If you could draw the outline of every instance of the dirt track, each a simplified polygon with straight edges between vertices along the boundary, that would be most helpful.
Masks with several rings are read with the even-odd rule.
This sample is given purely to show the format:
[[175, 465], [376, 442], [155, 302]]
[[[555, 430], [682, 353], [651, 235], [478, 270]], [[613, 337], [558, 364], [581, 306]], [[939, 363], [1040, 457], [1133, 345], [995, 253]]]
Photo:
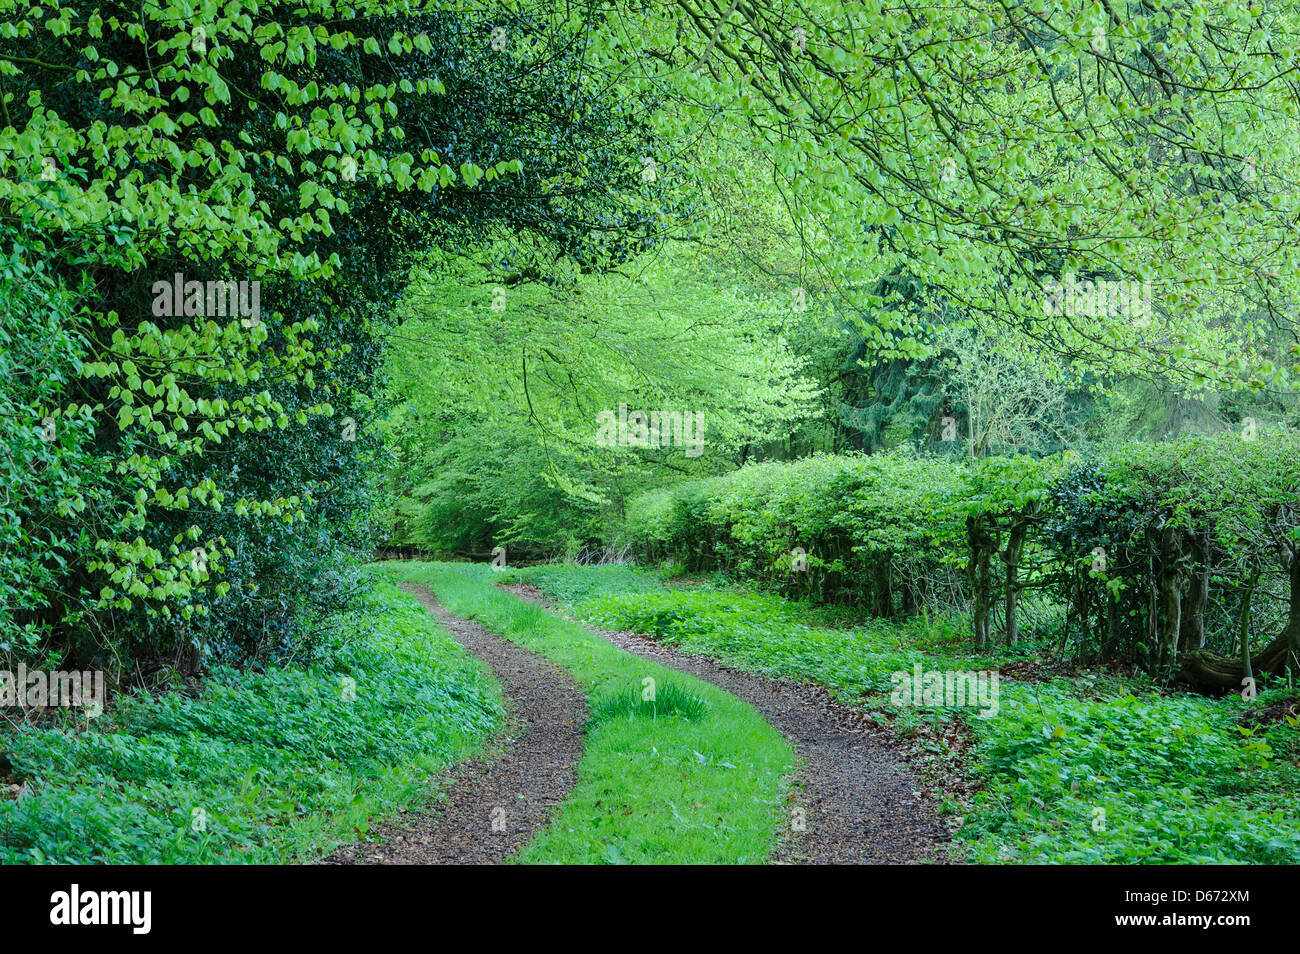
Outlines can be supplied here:
[[[799, 683], [781, 682], [722, 666], [703, 656], [683, 654], [637, 633], [594, 631], [615, 645], [638, 656], [701, 678], [753, 705], [794, 746], [800, 761], [789, 807], [791, 823], [777, 851], [776, 861], [805, 864], [861, 864], [942, 863], [947, 859], [939, 846], [950, 839], [948, 831], [923, 796], [923, 789], [899, 746], [861, 711], [832, 702], [822, 688]], [[518, 584], [503, 587], [523, 599], [555, 611], [535, 586]]]
[[481, 625], [450, 615], [430, 596], [427, 587], [403, 584], [464, 648], [489, 665], [503, 689], [507, 707], [507, 727], [485, 755], [453, 767], [434, 782], [446, 795], [429, 813], [409, 813], [400, 820], [372, 828], [368, 841], [338, 849], [323, 861], [328, 864], [497, 864], [514, 856], [548, 820], [575, 784], [582, 747], [582, 728], [587, 716], [585, 696], [565, 672], [548, 661], [484, 629]]

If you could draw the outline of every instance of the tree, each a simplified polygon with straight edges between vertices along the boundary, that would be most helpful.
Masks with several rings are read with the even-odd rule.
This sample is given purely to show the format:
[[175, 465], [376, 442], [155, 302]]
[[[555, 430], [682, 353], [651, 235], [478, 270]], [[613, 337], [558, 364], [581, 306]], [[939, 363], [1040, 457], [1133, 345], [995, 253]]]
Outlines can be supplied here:
[[[395, 458], [392, 492], [400, 501], [407, 541], [478, 548], [489, 542], [522, 544], [544, 552], [568, 552], [601, 539], [600, 518], [618, 512], [620, 500], [654, 480], [713, 472], [731, 465], [744, 448], [788, 434], [819, 396], [785, 337], [803, 316], [783, 300], [761, 300], [718, 279], [707, 256], [692, 245], [671, 242], [630, 268], [550, 286], [538, 283], [498, 284], [500, 273], [466, 262], [428, 268], [415, 283], [393, 356], [392, 378], [397, 407], [387, 430]], [[640, 413], [666, 416], [667, 430], [640, 438], [621, 422]], [[438, 515], [475, 521], [468, 539]], [[617, 433], [605, 433], [601, 421], [617, 423]]]
[[[1296, 145], [1287, 127], [1298, 107], [1291, 81], [1300, 51], [1274, 38], [1295, 35], [1299, 15], [1293, 7], [1231, 7], [1198, 0], [1120, 5], [1104, 0], [1063, 5], [1037, 0], [1012, 6], [981, 0], [893, 7], [825, 0], [816, 4], [674, 0], [641, 13], [619, 7], [605, 17], [605, 66], [640, 70], [646, 84], [668, 89], [693, 107], [696, 125], [760, 143], [810, 258], [861, 311], [870, 343], [910, 356], [920, 351], [932, 308], [875, 292], [873, 283], [905, 266], [939, 299], [979, 321], [1098, 370], [1165, 376], [1192, 390], [1214, 383], [1286, 388], [1291, 363], [1267, 344], [1275, 331], [1294, 344], [1297, 259]], [[1053, 310], [1048, 282], [1105, 280], [1150, 283], [1152, 308], [1138, 319], [1103, 306]], [[665, 141], [689, 139], [690, 130], [664, 130]]]
[[943, 340], [949, 371], [945, 390], [952, 407], [963, 415], [967, 454], [980, 459], [991, 454], [1046, 453], [1071, 444], [1076, 437], [1068, 419], [1068, 385], [1062, 378], [1060, 369], [1027, 355], [1015, 353], [1006, 343], [979, 332], [960, 329], [947, 332]]
[[[78, 346], [75, 376], [38, 395], [25, 429], [50, 416], [62, 434], [84, 426], [105, 484], [33, 522], [48, 502], [24, 494], [15, 513], [76, 544], [74, 554], [41, 553], [45, 576], [17, 619], [78, 659], [183, 666], [216, 655], [236, 660], [302, 650], [294, 642], [319, 610], [339, 605], [352, 587], [344, 556], [370, 546], [369, 515], [375, 501], [376, 381], [383, 364], [383, 332], [411, 268], [433, 247], [472, 246], [500, 227], [530, 234], [588, 270], [606, 267], [640, 248], [649, 224], [619, 218], [620, 194], [637, 188], [643, 126], [635, 112], [583, 80], [581, 35], [521, 16], [504, 21], [507, 43], [494, 44], [494, 25], [445, 5], [269, 3], [78, 7], [18, 0], [0, 18], [4, 153], [0, 157], [0, 228], [30, 268], [44, 263], [78, 298], [60, 326]], [[221, 289], [227, 280], [242, 284], [241, 309], [230, 309]], [[160, 292], [180, 275], [181, 307]]]

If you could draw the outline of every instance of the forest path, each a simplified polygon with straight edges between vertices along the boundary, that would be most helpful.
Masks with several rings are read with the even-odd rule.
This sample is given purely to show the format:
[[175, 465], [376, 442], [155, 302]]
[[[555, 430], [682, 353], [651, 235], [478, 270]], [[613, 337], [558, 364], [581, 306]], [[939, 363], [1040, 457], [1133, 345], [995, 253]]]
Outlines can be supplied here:
[[373, 827], [366, 842], [337, 848], [323, 863], [346, 864], [496, 864], [514, 857], [550, 819], [576, 783], [587, 711], [585, 695], [565, 672], [547, 660], [487, 631], [482, 625], [447, 613], [424, 586], [403, 582], [402, 587], [417, 598], [461, 646], [488, 665], [500, 684], [507, 710], [506, 726], [484, 754], [451, 767], [439, 776], [439, 787], [446, 786], [445, 797], [426, 812], [410, 813], [399, 820]]
[[[800, 760], [788, 807], [790, 821], [772, 860], [797, 864], [875, 864], [944, 863], [949, 860], [941, 845], [950, 840], [949, 831], [924, 798], [924, 789], [903, 754], [901, 746], [862, 711], [833, 702], [823, 688], [806, 684], [780, 681], [723, 666], [704, 656], [684, 654], [635, 632], [608, 632], [585, 627], [624, 651], [697, 677], [753, 705], [794, 747]], [[527, 584], [505, 584], [501, 588], [562, 616], [537, 588]]]

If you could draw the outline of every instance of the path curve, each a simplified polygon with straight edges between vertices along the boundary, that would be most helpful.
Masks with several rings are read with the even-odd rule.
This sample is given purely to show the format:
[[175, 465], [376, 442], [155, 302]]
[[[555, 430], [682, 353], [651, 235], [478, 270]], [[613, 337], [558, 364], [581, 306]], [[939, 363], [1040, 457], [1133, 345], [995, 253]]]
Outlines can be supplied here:
[[480, 624], [448, 614], [424, 586], [407, 583], [403, 584], [465, 649], [489, 665], [502, 688], [508, 714], [504, 732], [484, 755], [449, 768], [436, 779], [437, 787], [446, 787], [445, 797], [426, 812], [410, 812], [398, 820], [373, 827], [366, 842], [341, 847], [322, 861], [327, 864], [495, 864], [512, 858], [546, 824], [576, 783], [587, 711], [585, 696], [568, 674], [545, 659], [485, 630]]
[[[833, 702], [823, 687], [774, 679], [722, 666], [705, 656], [685, 654], [638, 633], [610, 632], [585, 627], [621, 649], [704, 680], [754, 706], [794, 747], [801, 763], [793, 780], [789, 809], [792, 821], [775, 854], [774, 861], [799, 864], [866, 864], [945, 863], [949, 858], [940, 846], [951, 839], [949, 831], [935, 813], [914, 770], [908, 764], [902, 746], [860, 710]], [[537, 587], [527, 584], [501, 584], [501, 588], [554, 612], [559, 612]]]

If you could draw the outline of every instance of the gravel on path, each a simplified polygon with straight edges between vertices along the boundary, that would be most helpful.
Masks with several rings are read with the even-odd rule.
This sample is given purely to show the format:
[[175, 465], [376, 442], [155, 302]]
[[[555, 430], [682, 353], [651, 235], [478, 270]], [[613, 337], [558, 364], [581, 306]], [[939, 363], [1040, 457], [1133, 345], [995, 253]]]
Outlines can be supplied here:
[[577, 782], [577, 765], [582, 753], [582, 729], [587, 717], [585, 695], [567, 673], [547, 660], [489, 632], [477, 623], [451, 615], [438, 604], [425, 586], [403, 584], [465, 649], [488, 664], [501, 686], [507, 710], [506, 728], [483, 755], [453, 766], [434, 779], [435, 786], [444, 789], [444, 797], [426, 811], [412, 811], [372, 829], [364, 842], [339, 848], [321, 862], [328, 864], [495, 864], [513, 858], [550, 819]]
[[[795, 747], [800, 763], [791, 785], [788, 828], [776, 851], [775, 861], [799, 864], [877, 864], [944, 863], [949, 860], [941, 845], [951, 840], [947, 826], [938, 818], [914, 769], [908, 763], [904, 746], [862, 711], [833, 701], [824, 687], [775, 679], [723, 666], [705, 656], [686, 654], [637, 633], [601, 631], [586, 627], [623, 650], [709, 682], [753, 705]], [[558, 612], [535, 585], [510, 584], [501, 587], [552, 612]]]

